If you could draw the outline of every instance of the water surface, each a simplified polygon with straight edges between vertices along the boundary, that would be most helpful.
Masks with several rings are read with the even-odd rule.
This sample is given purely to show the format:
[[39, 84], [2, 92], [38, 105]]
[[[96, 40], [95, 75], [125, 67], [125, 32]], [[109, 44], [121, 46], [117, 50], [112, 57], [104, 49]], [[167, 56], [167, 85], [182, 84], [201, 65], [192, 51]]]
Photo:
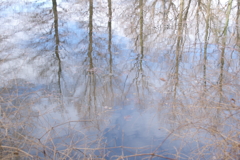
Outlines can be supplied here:
[[240, 153], [240, 122], [239, 76], [240, 70], [240, 28], [239, 24], [240, 2], [236, 0], [204, 0], [200, 1], [194, 0], [158, 0], [135, 0], [131, 1], [123, 0], [62, 0], [12, 1], [2, 0], [0, 10], [1, 14], [0, 43], [0, 80], [1, 130], [0, 143], [2, 159], [14, 158], [19, 159], [110, 159], [240, 159]]

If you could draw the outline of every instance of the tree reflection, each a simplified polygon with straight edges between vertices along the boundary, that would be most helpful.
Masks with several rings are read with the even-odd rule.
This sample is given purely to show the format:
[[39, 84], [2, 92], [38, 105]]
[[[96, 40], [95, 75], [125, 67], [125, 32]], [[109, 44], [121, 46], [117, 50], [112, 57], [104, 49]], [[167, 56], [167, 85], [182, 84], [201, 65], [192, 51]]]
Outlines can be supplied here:
[[[127, 144], [136, 144], [137, 140], [143, 142], [138, 145], [148, 145], [152, 137], [160, 140], [160, 147], [156, 147], [156, 142], [151, 147], [156, 149], [155, 154], [146, 153], [145, 157], [163, 153], [161, 149], [166, 150], [166, 155], [175, 155], [170, 158], [186, 158], [181, 153], [190, 153], [189, 157], [193, 159], [237, 159], [237, 151], [239, 147], [237, 134], [239, 127], [239, 58], [240, 35], [239, 24], [240, 2], [235, 0], [222, 1], [214, 0], [152, 0], [116, 1], [108, 0], [96, 1], [92, 0], [60, 1], [53, 0], [49, 2], [28, 2], [26, 7], [18, 2], [0, 2], [1, 4], [10, 6], [0, 6], [1, 19], [3, 22], [0, 40], [1, 68], [1, 80], [4, 84], [0, 92], [0, 106], [4, 106], [8, 103], [16, 104], [17, 98], [10, 97], [18, 95], [6, 91], [11, 91], [18, 87], [18, 83], [6, 83], [14, 78], [15, 82], [20, 79], [29, 85], [19, 87], [27, 89], [32, 94], [30, 85], [43, 90], [34, 92], [40, 96], [29, 110], [31, 113], [35, 110], [42, 114], [39, 121], [44, 122], [43, 127], [35, 125], [45, 132], [36, 140], [52, 147], [58, 143], [58, 139], [54, 132], [58, 131], [64, 143], [72, 142], [70, 134], [65, 134], [65, 127], [73, 133], [77, 133], [76, 148], [70, 147], [74, 154], [77, 147], [81, 152], [81, 158], [86, 157], [85, 151], [93, 146], [100, 150], [95, 146], [88, 143], [91, 138], [100, 146], [108, 145], [101, 138], [108, 139], [107, 135], [115, 135], [119, 141], [117, 148], [120, 144], [121, 154], [116, 153], [117, 158], [133, 156], [123, 150], [124, 146], [119, 142], [126, 135]], [[15, 106], [30, 106], [28, 97]], [[88, 139], [83, 135], [91, 132], [95, 136]], [[177, 147], [177, 152], [170, 150], [167, 146]], [[85, 141], [90, 146], [80, 148]], [[53, 142], [47, 142], [49, 137], [54, 138]], [[115, 131], [111, 131], [112, 126], [117, 126]], [[151, 133], [146, 136], [146, 127]], [[18, 17], [19, 21], [14, 21], [14, 16]], [[159, 121], [154, 119], [156, 113], [158, 117]], [[155, 129], [160, 126], [164, 131]], [[65, 109], [58, 110], [60, 105]], [[44, 112], [46, 108], [52, 112]], [[46, 152], [42, 147], [40, 152]], [[5, 99], [6, 94], [11, 98]], [[23, 8], [18, 10], [14, 6]], [[14, 26], [8, 30], [7, 26]], [[191, 151], [185, 148], [194, 148]], [[109, 134], [102, 133], [107, 130]], [[57, 150], [51, 150], [51, 154]], [[170, 141], [171, 138], [177, 141]], [[20, 30], [16, 26], [21, 26]]]
[[205, 88], [204, 92], [206, 92], [207, 83], [206, 79], [207, 73], [206, 74], [207, 66], [206, 68], [207, 62], [207, 50], [208, 46], [209, 32], [210, 26], [209, 28], [210, 22], [211, 6], [211, 1], [208, 1], [207, 8], [206, 24], [205, 30], [204, 45], [204, 54], [203, 71], [204, 87]]
[[54, 21], [55, 37], [55, 42], [56, 40], [55, 44], [56, 42], [55, 47], [55, 53], [58, 60], [59, 69], [58, 72], [58, 82], [60, 93], [61, 95], [61, 60], [59, 54], [59, 42], [60, 44], [58, 29], [58, 15], [57, 8], [57, 4], [56, 0], [52, 0], [53, 8], [54, 17]]
[[[108, 0], [108, 45], [109, 61], [109, 83], [111, 84], [107, 85], [107, 87], [109, 86], [111, 93], [107, 95], [111, 95], [110, 102], [110, 104], [108, 105], [112, 106], [114, 105], [113, 100], [114, 96], [113, 85], [113, 74], [114, 76], [113, 67], [113, 63], [112, 46], [112, 0]], [[106, 92], [107, 94], [107, 89]]]

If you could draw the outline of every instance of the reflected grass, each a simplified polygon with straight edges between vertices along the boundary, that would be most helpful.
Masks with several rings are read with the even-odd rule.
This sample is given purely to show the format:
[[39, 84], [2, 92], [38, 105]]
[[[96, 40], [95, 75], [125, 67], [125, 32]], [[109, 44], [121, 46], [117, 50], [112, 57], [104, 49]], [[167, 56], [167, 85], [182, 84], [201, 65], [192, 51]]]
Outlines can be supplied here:
[[[32, 86], [28, 89], [26, 87], [2, 88], [0, 100], [1, 106], [0, 131], [0, 153], [1, 159], [80, 159], [93, 160], [116, 159], [120, 160], [125, 159], [201, 159], [239, 159], [240, 154], [239, 131], [239, 116], [240, 110], [237, 101], [222, 101], [218, 102], [208, 98], [211, 94], [204, 96], [200, 99], [197, 99], [198, 95], [193, 95], [190, 99], [195, 100], [195, 105], [190, 101], [184, 105], [180, 100], [184, 101], [184, 97], [178, 97], [178, 101], [172, 101], [170, 98], [162, 102], [169, 104], [159, 109], [159, 117], [163, 117], [168, 121], [164, 122], [170, 125], [158, 128], [166, 133], [165, 137], [157, 146], [153, 145], [146, 146], [132, 147], [122, 145], [109, 146], [105, 135], [104, 124], [98, 125], [101, 120], [107, 120], [105, 115], [113, 112], [105, 112], [103, 105], [103, 113], [98, 113], [98, 115], [90, 115], [91, 119], [83, 115], [78, 120], [66, 119], [61, 120], [61, 117], [54, 117], [58, 111], [63, 117], [67, 106], [64, 108], [60, 97], [48, 90], [42, 89], [30, 92], [29, 90], [35, 88]], [[44, 104], [49, 104], [53, 100], [58, 103], [52, 103], [53, 106], [44, 106]], [[126, 133], [122, 132], [122, 137], [118, 137], [123, 142]], [[148, 111], [144, 110], [141, 115]], [[83, 114], [87, 114], [87, 112], [82, 111]], [[168, 92], [167, 97], [171, 97]], [[126, 123], [132, 123], [130, 120]], [[46, 103], [46, 99], [50, 100]], [[38, 105], [43, 105], [43, 108]], [[163, 125], [160, 122], [159, 126]]]

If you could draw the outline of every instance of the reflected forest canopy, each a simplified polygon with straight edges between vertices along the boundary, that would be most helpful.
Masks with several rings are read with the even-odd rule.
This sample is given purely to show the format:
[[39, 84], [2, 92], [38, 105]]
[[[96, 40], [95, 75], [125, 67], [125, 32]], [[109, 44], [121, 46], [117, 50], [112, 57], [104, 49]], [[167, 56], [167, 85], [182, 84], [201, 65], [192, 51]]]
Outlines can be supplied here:
[[117, 160], [160, 159], [177, 160], [190, 159], [199, 160], [204, 159], [227, 160], [240, 159], [240, 29], [240, 0], [48, 0], [1, 0], [0, 5], [0, 19], [1, 23], [0, 32], [0, 132], [0, 159], [55, 159], [64, 160], [68, 159], [97, 160]]

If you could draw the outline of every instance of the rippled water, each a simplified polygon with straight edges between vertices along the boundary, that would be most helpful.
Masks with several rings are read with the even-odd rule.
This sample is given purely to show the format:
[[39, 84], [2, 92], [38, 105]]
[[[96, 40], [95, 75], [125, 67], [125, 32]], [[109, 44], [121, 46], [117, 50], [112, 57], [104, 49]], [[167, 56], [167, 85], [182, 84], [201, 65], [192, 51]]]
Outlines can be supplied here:
[[1, 108], [0, 125], [0, 159], [109, 159], [212, 159], [240, 159], [240, 153], [240, 103], [239, 94], [240, 86], [239, 81], [240, 65], [240, 2], [236, 0], [186, 0], [158, 0], [135, 0], [131, 1], [123, 0], [57, 0], [47, 1], [43, 0], [29, 1], [22, 0], [16, 1], [3, 0], [0, 4], [0, 19], [1, 23], [0, 32], [0, 104]]

